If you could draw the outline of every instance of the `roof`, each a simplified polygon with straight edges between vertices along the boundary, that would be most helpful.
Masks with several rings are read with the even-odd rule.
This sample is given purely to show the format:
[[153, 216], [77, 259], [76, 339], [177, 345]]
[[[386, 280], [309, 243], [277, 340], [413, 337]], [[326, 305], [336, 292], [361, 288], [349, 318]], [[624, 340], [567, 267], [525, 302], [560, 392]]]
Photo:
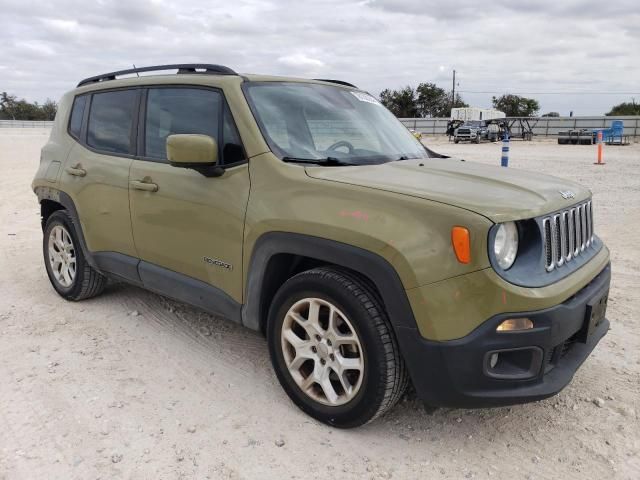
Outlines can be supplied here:
[[[358, 88], [351, 84], [340, 80], [320, 79], [308, 79], [278, 76], [247, 74], [239, 74], [226, 66], [211, 64], [171, 64], [136, 68], [111, 72], [86, 78], [79, 82], [78, 87], [81, 91], [89, 91], [141, 85], [168, 84], [196, 84], [213, 85], [236, 84], [244, 81], [255, 82], [293, 82], [333, 84], [348, 88]], [[145, 74], [148, 72], [164, 72], [155, 74]], [[176, 70], [176, 73], [165, 73], [171, 70]], [[142, 77], [139, 73], [145, 73]]]

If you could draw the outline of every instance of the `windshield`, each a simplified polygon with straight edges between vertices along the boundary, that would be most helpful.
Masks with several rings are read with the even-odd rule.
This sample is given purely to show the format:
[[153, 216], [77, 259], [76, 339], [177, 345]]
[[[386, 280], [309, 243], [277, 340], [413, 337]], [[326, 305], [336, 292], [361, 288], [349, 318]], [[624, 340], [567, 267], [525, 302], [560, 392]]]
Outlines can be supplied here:
[[297, 159], [320, 160], [328, 158], [355, 165], [413, 158], [428, 158], [426, 150], [404, 126], [369, 93], [320, 84], [284, 82], [254, 82], [245, 84], [247, 98], [263, 134], [273, 152], [284, 159]]

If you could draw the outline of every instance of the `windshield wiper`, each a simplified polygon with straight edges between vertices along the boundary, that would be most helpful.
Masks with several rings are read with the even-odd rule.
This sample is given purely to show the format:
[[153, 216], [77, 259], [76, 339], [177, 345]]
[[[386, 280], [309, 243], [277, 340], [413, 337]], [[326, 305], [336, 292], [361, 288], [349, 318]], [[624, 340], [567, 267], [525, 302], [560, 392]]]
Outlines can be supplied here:
[[330, 166], [352, 166], [357, 164], [344, 161], [334, 157], [329, 157], [317, 159], [313, 159], [292, 157], [283, 157], [282, 161], [290, 163], [302, 163], [319, 165]]

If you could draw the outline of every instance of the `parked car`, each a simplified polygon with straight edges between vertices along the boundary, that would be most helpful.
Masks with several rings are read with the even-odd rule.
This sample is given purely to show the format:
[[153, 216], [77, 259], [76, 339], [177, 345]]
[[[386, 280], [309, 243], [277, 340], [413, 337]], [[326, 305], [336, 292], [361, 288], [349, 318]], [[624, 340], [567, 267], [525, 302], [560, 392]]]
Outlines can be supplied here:
[[[429, 406], [482, 407], [514, 404], [546, 398], [561, 391], [609, 328], [605, 314], [610, 278], [609, 252], [594, 230], [592, 192], [576, 183], [544, 175], [461, 161], [430, 152], [373, 96], [346, 82], [243, 75], [219, 65], [172, 65], [113, 72], [86, 79], [64, 96], [32, 186], [38, 198], [42, 220], [44, 266], [53, 287], [65, 300], [80, 301], [100, 294], [111, 277], [193, 305], [265, 334], [276, 376], [293, 402], [314, 418], [343, 429], [365, 424], [392, 408], [412, 382], [419, 397]], [[126, 75], [172, 70], [179, 73], [118, 78]]]
[[479, 143], [483, 140], [493, 142], [499, 139], [499, 129], [498, 124], [494, 123], [487, 124], [485, 121], [467, 121], [455, 129], [454, 134], [454, 142], [457, 143], [464, 141]]

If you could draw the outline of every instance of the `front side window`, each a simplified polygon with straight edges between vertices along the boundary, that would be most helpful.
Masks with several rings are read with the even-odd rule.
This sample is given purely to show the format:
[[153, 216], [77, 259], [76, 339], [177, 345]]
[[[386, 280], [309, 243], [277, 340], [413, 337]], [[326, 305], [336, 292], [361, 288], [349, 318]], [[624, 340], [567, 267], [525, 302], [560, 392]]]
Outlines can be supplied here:
[[97, 149], [118, 154], [131, 154], [131, 131], [137, 94], [136, 90], [120, 90], [93, 94], [89, 115], [87, 131], [87, 144]]
[[285, 82], [247, 83], [246, 90], [248, 100], [272, 151], [281, 157], [315, 160], [333, 158], [352, 164], [382, 163], [388, 161], [412, 158], [428, 158], [425, 149], [393, 115], [373, 97], [365, 92], [318, 84]]
[[178, 134], [196, 134], [207, 135], [215, 139], [219, 147], [220, 164], [230, 164], [244, 160], [244, 155], [239, 136], [228, 107], [221, 93], [210, 89], [194, 88], [152, 88], [148, 90], [146, 110], [144, 157], [161, 161], [166, 161], [166, 140], [169, 135]]
[[69, 133], [77, 139], [79, 139], [81, 131], [85, 108], [88, 96], [87, 95], [83, 95], [75, 98], [73, 104], [72, 111], [70, 116], [69, 127]]
[[144, 156], [160, 160], [166, 160], [166, 140], [169, 135], [176, 134], [201, 134], [210, 136], [217, 140], [219, 136], [219, 123], [221, 108], [221, 95], [217, 92], [204, 89], [178, 88], [155, 88], [148, 91], [145, 128], [145, 141]]

